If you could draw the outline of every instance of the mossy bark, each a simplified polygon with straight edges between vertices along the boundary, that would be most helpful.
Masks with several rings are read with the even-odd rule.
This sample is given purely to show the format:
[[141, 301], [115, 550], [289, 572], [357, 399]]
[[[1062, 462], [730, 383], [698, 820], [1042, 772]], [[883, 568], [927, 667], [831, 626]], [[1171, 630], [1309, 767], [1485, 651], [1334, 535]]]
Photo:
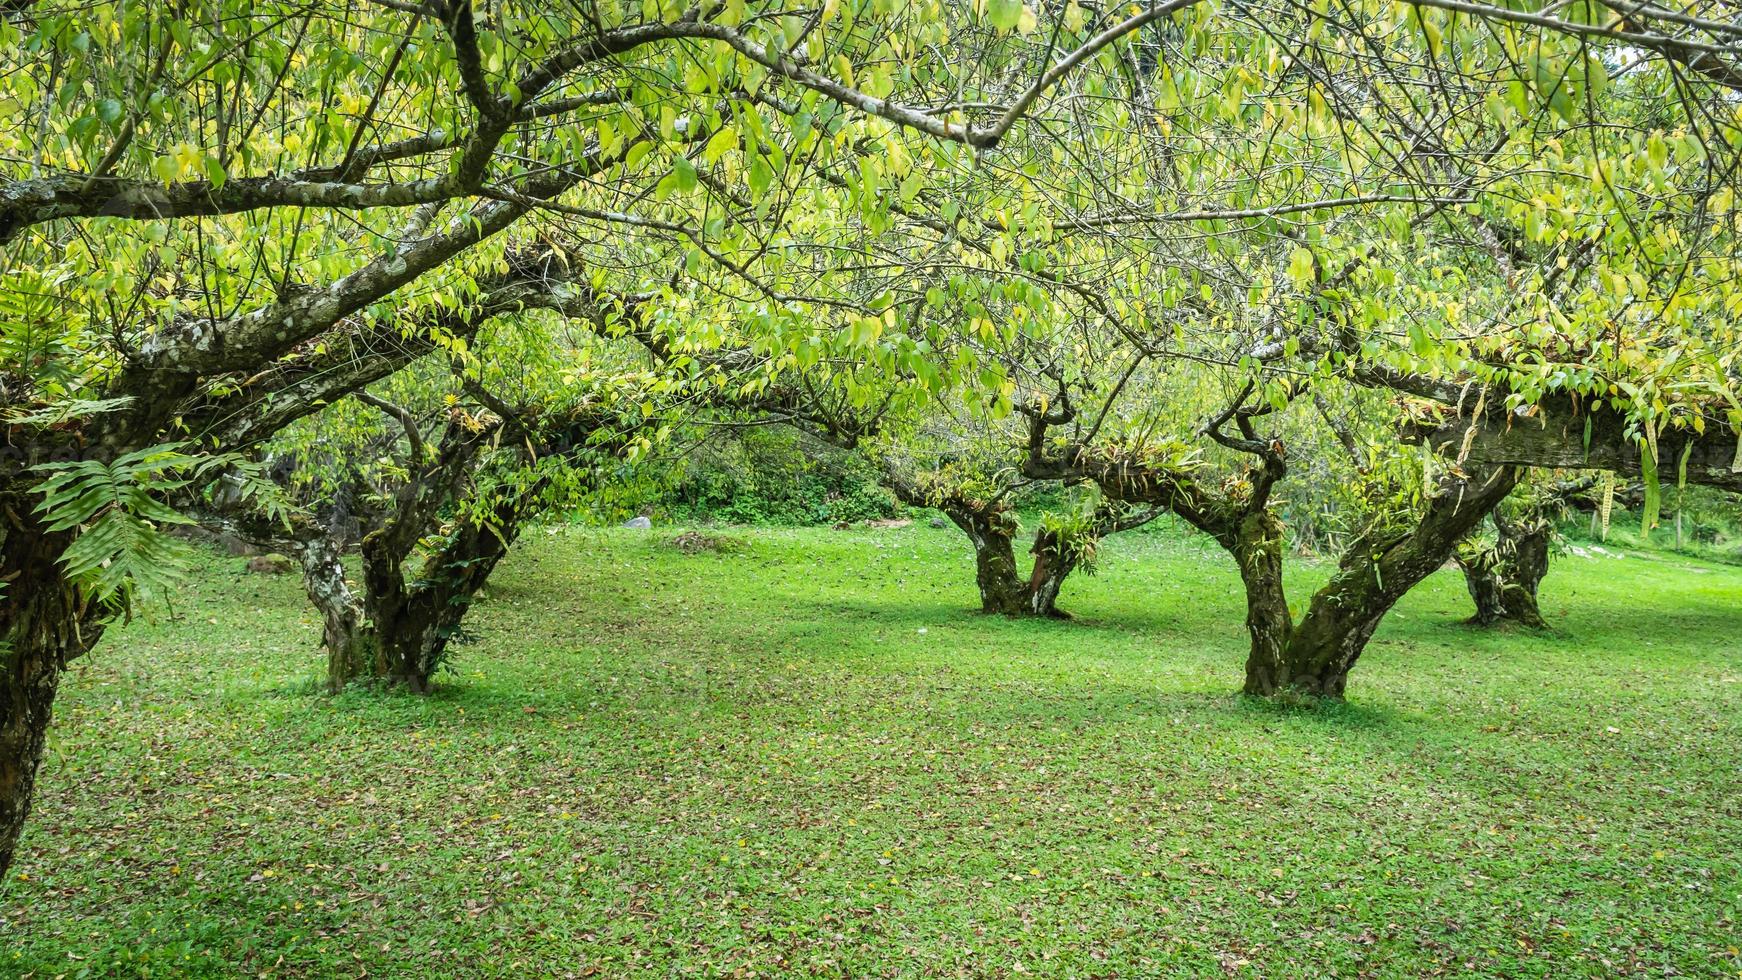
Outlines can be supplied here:
[[[1195, 466], [1145, 460], [1143, 453], [1076, 443], [1059, 448], [1048, 441], [1049, 427], [1074, 419], [1068, 405], [1029, 411], [1028, 451], [1020, 468], [1026, 478], [1095, 483], [1108, 500], [1164, 508], [1215, 539], [1235, 557], [1247, 595], [1250, 645], [1244, 690], [1261, 697], [1291, 692], [1340, 699], [1349, 674], [1386, 613], [1398, 599], [1449, 559], [1457, 545], [1517, 484], [1524, 470], [1514, 466], [1452, 468], [1442, 477], [1426, 507], [1412, 527], [1359, 538], [1346, 553], [1330, 582], [1314, 594], [1301, 621], [1293, 623], [1282, 584], [1282, 526], [1267, 507], [1271, 490], [1289, 471], [1285, 448], [1279, 437], [1260, 438], [1252, 421], [1270, 410], [1245, 406], [1255, 386], [1251, 384], [1202, 430], [1223, 446], [1245, 453], [1256, 461], [1239, 478], [1213, 483], [1200, 480]], [[1239, 435], [1228, 435], [1221, 426], [1233, 423]]]
[[[1014, 544], [1016, 517], [1002, 506], [978, 509], [948, 504], [943, 509], [970, 538], [975, 549], [977, 582], [984, 612], [1006, 615], [1070, 619], [1069, 614], [1058, 607], [1058, 597], [1066, 580], [1084, 564], [1079, 550], [1067, 546], [1056, 531], [1042, 527], [1029, 550], [1033, 560], [1026, 578], [1019, 576]], [[1108, 514], [1097, 514], [1090, 545], [1105, 534], [1140, 525], [1154, 515], [1122, 521]]]
[[1503, 579], [1496, 566], [1496, 558], [1492, 549], [1480, 548], [1459, 553], [1454, 558], [1464, 576], [1467, 590], [1475, 610], [1467, 622], [1473, 625], [1491, 626], [1505, 618], [1503, 595], [1504, 588]]
[[360, 680], [423, 694], [432, 690], [434, 676], [471, 603], [516, 536], [543, 484], [535, 482], [522, 493], [504, 497], [486, 514], [463, 514], [408, 581], [405, 566], [422, 543], [440, 530], [444, 517], [469, 485], [478, 455], [490, 434], [451, 421], [433, 457], [396, 494], [388, 506], [366, 517], [370, 529], [358, 543], [362, 573], [358, 589], [347, 583], [341, 561], [350, 533], [342, 523], [332, 521], [316, 531], [274, 540], [272, 529], [248, 521], [251, 530], [273, 548], [296, 556], [302, 567], [305, 592], [323, 617], [322, 643], [327, 655], [327, 688], [335, 693]]
[[1342, 698], [1349, 674], [1382, 620], [1400, 598], [1449, 560], [1460, 542], [1509, 494], [1522, 475], [1521, 468], [1504, 467], [1444, 481], [1415, 525], [1406, 532], [1378, 540], [1362, 537], [1349, 548], [1329, 582], [1313, 595], [1306, 613], [1290, 634], [1282, 658], [1282, 669], [1276, 677], [1248, 673], [1247, 692], [1266, 695], [1287, 692], [1326, 698]]
[[1536, 629], [1547, 628], [1538, 603], [1538, 588], [1548, 569], [1550, 547], [1553, 531], [1550, 522], [1534, 515], [1520, 519], [1508, 519], [1496, 513], [1497, 538], [1493, 546], [1465, 549], [1456, 556], [1476, 610], [1468, 622], [1474, 625], [1489, 626], [1510, 622]]
[[1059, 535], [1054, 531], [1043, 529], [1038, 531], [1030, 551], [1033, 557], [1031, 573], [1026, 586], [1026, 612], [1033, 615], [1062, 619], [1070, 618], [1069, 614], [1060, 609], [1056, 603], [1065, 580], [1077, 569], [1078, 560], [1072, 551], [1064, 547]]
[[374, 656], [369, 676], [383, 683], [419, 694], [433, 690], [433, 678], [474, 599], [517, 535], [520, 518], [507, 504], [496, 512], [495, 527], [486, 527], [475, 521], [465, 521], [424, 562], [415, 581], [408, 583], [403, 568], [404, 556], [391, 548], [389, 535], [379, 531], [366, 536], [362, 544], [364, 579], [363, 610], [374, 634], [372, 649]]
[[68, 534], [48, 531], [32, 514], [33, 501], [22, 493], [0, 499], [0, 511], [5, 522], [0, 554], [0, 658], [0, 714], [0, 882], [6, 881], [32, 803], [35, 778], [42, 762], [55, 696], [66, 665], [89, 650], [104, 630], [101, 614], [87, 605], [85, 596], [63, 577], [58, 559], [71, 540]]
[[1007, 615], [1023, 615], [1027, 610], [1027, 588], [1019, 575], [1014, 550], [1015, 521], [1003, 507], [997, 505], [977, 507], [967, 503], [947, 501], [941, 508], [949, 519], [968, 536], [974, 550], [976, 570], [976, 582], [983, 612]]
[[1507, 583], [1503, 595], [1504, 607], [1508, 618], [1532, 628], [1546, 628], [1547, 624], [1541, 613], [1538, 598], [1540, 584], [1548, 570], [1552, 529], [1545, 520], [1538, 525], [1522, 526], [1513, 536], [1513, 550], [1507, 565]]
[[1291, 685], [1291, 661], [1286, 656], [1294, 629], [1283, 585], [1284, 553], [1284, 531], [1281, 520], [1266, 510], [1245, 514], [1232, 537], [1231, 550], [1239, 569], [1247, 601], [1247, 624], [1250, 645], [1246, 666], [1245, 694], [1269, 695]]

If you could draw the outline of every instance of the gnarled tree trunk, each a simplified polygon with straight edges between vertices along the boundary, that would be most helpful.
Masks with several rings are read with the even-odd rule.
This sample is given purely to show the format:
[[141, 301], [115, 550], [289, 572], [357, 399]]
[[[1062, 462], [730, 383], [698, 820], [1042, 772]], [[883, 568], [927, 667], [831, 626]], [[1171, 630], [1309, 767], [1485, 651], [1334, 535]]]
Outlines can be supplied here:
[[1548, 570], [1550, 547], [1554, 529], [1547, 520], [1521, 522], [1502, 532], [1511, 539], [1511, 553], [1506, 562], [1506, 586], [1502, 595], [1505, 612], [1508, 618], [1532, 628], [1546, 628], [1547, 624], [1540, 611], [1538, 600], [1539, 587]]
[[1266, 696], [1292, 686], [1292, 663], [1286, 655], [1294, 629], [1283, 585], [1284, 551], [1284, 529], [1280, 520], [1268, 510], [1245, 513], [1233, 536], [1230, 549], [1238, 565], [1247, 600], [1247, 625], [1250, 642], [1244, 690], [1246, 694]]
[[302, 569], [305, 594], [323, 617], [322, 645], [327, 654], [327, 687], [330, 693], [338, 693], [353, 681], [373, 675], [380, 653], [377, 636], [366, 615], [362, 604], [345, 580], [342, 562], [343, 540], [334, 534], [324, 534], [305, 541], [295, 550]]
[[[1065, 580], [1092, 558], [1102, 539], [1109, 535], [1142, 526], [1162, 513], [1160, 508], [1128, 510], [1111, 501], [1102, 501], [1089, 518], [1088, 525], [1076, 540], [1071, 541], [1055, 527], [1042, 526], [1037, 532], [1031, 551], [1034, 561], [1027, 585], [1027, 613], [1054, 618], [1069, 619], [1071, 615], [1057, 607], [1057, 600]], [[1092, 561], [1086, 565], [1086, 572], [1093, 573]]]
[[[1341, 698], [1349, 673], [1389, 609], [1414, 586], [1445, 564], [1461, 541], [1512, 491], [1523, 472], [1514, 466], [1479, 470], [1474, 476], [1446, 478], [1415, 526], [1406, 533], [1382, 541], [1360, 538], [1348, 549], [1332, 579], [1312, 597], [1308, 610], [1290, 636], [1283, 654], [1285, 679], [1267, 694], [1286, 690], [1314, 696]], [[1248, 690], [1264, 682], [1249, 675]]]
[[1031, 551], [1034, 559], [1031, 574], [1026, 586], [1025, 611], [1034, 615], [1065, 619], [1070, 615], [1057, 607], [1057, 600], [1064, 581], [1077, 567], [1079, 560], [1073, 550], [1064, 547], [1059, 534], [1055, 531], [1043, 528], [1037, 532]]
[[323, 618], [321, 644], [327, 655], [326, 685], [330, 693], [340, 693], [350, 682], [373, 675], [380, 652], [375, 631], [359, 597], [346, 580], [342, 560], [354, 533], [355, 521], [343, 512], [329, 512], [321, 522], [302, 518], [281, 522], [253, 509], [246, 501], [236, 501], [227, 506], [202, 507], [195, 500], [186, 508], [197, 514], [202, 528], [213, 535], [241, 541], [257, 549], [293, 558], [300, 567], [305, 595]]
[[475, 521], [466, 521], [426, 560], [415, 583], [407, 583], [402, 566], [404, 557], [388, 547], [389, 536], [379, 531], [365, 537], [362, 545], [365, 589], [362, 603], [373, 634], [374, 657], [369, 676], [386, 684], [420, 694], [432, 691], [434, 675], [472, 602], [516, 537], [521, 519], [510, 504], [498, 509], [496, 528], [485, 527]]
[[0, 674], [5, 680], [0, 695], [0, 883], [4, 880], [15, 855], [31, 804], [34, 782], [43, 757], [54, 701], [65, 665], [91, 648], [103, 631], [103, 617], [86, 606], [83, 595], [62, 575], [58, 560], [71, 538], [68, 534], [49, 532], [35, 518], [32, 499], [26, 494], [12, 493], [0, 498], [0, 512], [5, 523], [0, 561]]
[[[1379, 540], [1361, 537], [1347, 551], [1336, 574], [1313, 597], [1301, 622], [1293, 624], [1283, 588], [1282, 525], [1268, 509], [1269, 490], [1288, 470], [1280, 441], [1258, 439], [1236, 406], [1206, 428], [1222, 444], [1254, 454], [1261, 462], [1245, 471], [1244, 492], [1237, 494], [1199, 481], [1189, 466], [1154, 467], [1128, 454], [1105, 453], [1074, 444], [1058, 455], [1048, 452], [1042, 436], [1056, 417], [1037, 412], [1031, 415], [1030, 453], [1022, 465], [1025, 476], [1095, 482], [1109, 499], [1165, 508], [1211, 536], [1236, 558], [1247, 597], [1250, 645], [1244, 691], [1261, 697], [1289, 692], [1340, 699], [1352, 668], [1385, 615], [1398, 599], [1448, 560], [1459, 542], [1511, 492], [1523, 473], [1516, 467], [1478, 468], [1475, 476], [1455, 472], [1444, 479], [1414, 527]], [[1216, 425], [1231, 418], [1242, 427], [1239, 439], [1221, 434]]]
[[902, 502], [912, 507], [935, 507], [967, 535], [974, 550], [977, 586], [983, 612], [1007, 615], [1022, 615], [1028, 611], [1028, 587], [1018, 572], [1013, 543], [1018, 526], [1015, 514], [1002, 499], [986, 500], [972, 497], [952, 487], [924, 484], [897, 465], [885, 463], [882, 483]]
[[1538, 586], [1548, 570], [1549, 552], [1553, 529], [1550, 521], [1534, 515], [1515, 520], [1506, 519], [1497, 511], [1495, 515], [1496, 542], [1490, 547], [1465, 547], [1454, 557], [1464, 574], [1476, 611], [1469, 621], [1475, 625], [1489, 626], [1508, 621], [1536, 629], [1547, 628], [1537, 601]]
[[976, 582], [984, 612], [1018, 616], [1028, 611], [1027, 589], [1018, 572], [1013, 543], [1015, 528], [1014, 515], [1000, 504], [978, 507], [959, 501], [945, 501], [939, 507], [969, 538], [974, 550], [976, 567]]
[[1474, 625], [1492, 626], [1505, 618], [1503, 595], [1504, 588], [1503, 579], [1497, 567], [1498, 559], [1492, 548], [1471, 547], [1460, 551], [1453, 557], [1464, 576], [1467, 589], [1475, 609], [1468, 622]]

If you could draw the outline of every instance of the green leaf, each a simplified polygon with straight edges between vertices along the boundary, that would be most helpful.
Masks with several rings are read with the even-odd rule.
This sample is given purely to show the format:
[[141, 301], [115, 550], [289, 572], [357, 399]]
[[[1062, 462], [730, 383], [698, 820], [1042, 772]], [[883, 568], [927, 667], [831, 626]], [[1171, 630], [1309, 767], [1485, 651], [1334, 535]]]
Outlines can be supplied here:
[[1644, 496], [1641, 515], [1641, 537], [1649, 541], [1650, 531], [1658, 525], [1661, 503], [1661, 493], [1657, 463], [1653, 447], [1647, 443], [1641, 445], [1640, 458], [1641, 474], [1644, 485]]
[[214, 191], [222, 188], [227, 180], [227, 173], [221, 161], [215, 155], [205, 155], [203, 164], [206, 178], [213, 186]]
[[174, 183], [180, 177], [180, 165], [174, 156], [159, 156], [152, 163], [152, 173], [166, 184]]
[[702, 153], [702, 158], [705, 163], [711, 164], [715, 162], [726, 153], [737, 149], [739, 145], [739, 136], [735, 126], [728, 124], [723, 124], [707, 142]]
[[680, 155], [674, 158], [670, 175], [673, 180], [673, 186], [679, 193], [687, 193], [694, 190], [698, 183], [697, 173], [694, 167], [686, 157]]
[[772, 168], [762, 156], [758, 155], [752, 161], [746, 173], [746, 182], [755, 197], [759, 199], [764, 197], [773, 184], [775, 176]]

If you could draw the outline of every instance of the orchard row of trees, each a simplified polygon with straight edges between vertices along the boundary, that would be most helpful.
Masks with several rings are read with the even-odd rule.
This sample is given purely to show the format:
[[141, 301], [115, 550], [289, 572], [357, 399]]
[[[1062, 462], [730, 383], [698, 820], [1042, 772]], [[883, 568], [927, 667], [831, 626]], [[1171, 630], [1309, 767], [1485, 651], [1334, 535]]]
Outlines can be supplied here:
[[[935, 0], [544, 2], [445, 0], [55, 2], [0, 3], [0, 397], [9, 449], [0, 463], [0, 873], [13, 860], [62, 675], [120, 613], [178, 580], [174, 523], [218, 523], [297, 556], [322, 619], [334, 686], [365, 675], [424, 691], [475, 592], [527, 523], [624, 486], [703, 427], [784, 423], [873, 460], [902, 499], [939, 508], [973, 539], [986, 609], [1045, 614], [1099, 536], [1168, 512], [1213, 538], [1234, 560], [1248, 595], [1248, 692], [1340, 696], [1365, 643], [1397, 597], [1445, 563], [1534, 467], [1610, 469], [1644, 481], [1648, 519], [1667, 480], [1741, 490], [1736, 182], [1742, 25], [1721, 10], [1588, 0], [1560, 3], [1171, 0], [1133, 5]], [[1298, 606], [1284, 593], [1279, 484], [1334, 480], [1345, 549], [1333, 580]], [[1007, 493], [1024, 480], [1093, 487], [1095, 506], [1043, 525], [1028, 578], [1016, 566]], [[355, 587], [338, 562], [353, 547], [363, 562]], [[1477, 580], [1502, 563], [1463, 553]]]

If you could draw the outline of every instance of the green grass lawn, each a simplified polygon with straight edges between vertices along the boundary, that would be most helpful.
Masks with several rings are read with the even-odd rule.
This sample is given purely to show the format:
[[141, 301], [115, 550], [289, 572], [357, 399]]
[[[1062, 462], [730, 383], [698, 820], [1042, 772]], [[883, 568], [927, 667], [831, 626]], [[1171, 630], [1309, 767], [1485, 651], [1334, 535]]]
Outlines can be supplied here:
[[[317, 695], [317, 625], [292, 576], [244, 575], [242, 559], [212, 558], [176, 601], [176, 618], [118, 628], [65, 681], [32, 824], [0, 905], [0, 974], [35, 976], [715, 976], [1742, 976], [1742, 568], [1651, 556], [1558, 560], [1542, 592], [1552, 635], [1470, 629], [1461, 579], [1440, 572], [1396, 609], [1354, 673], [1347, 706], [1290, 709], [1240, 698], [1244, 610], [1230, 560], [1198, 538], [1129, 534], [1105, 547], [1101, 573], [1066, 586], [1074, 623], [1007, 621], [975, 614], [970, 557], [959, 532], [920, 525], [898, 530], [739, 531], [741, 550], [690, 556], [668, 546], [672, 531], [536, 531], [501, 570], [436, 696]], [[1295, 565], [1296, 598], [1324, 570]]]

